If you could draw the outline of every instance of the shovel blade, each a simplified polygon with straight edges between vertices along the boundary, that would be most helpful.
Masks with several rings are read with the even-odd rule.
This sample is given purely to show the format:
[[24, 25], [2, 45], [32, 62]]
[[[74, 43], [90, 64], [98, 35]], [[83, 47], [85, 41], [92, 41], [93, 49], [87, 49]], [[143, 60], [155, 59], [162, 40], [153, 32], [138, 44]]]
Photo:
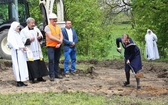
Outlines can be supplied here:
[[144, 75], [141, 73], [137, 73], [136, 75], [135, 73], [135, 78], [144, 78]]

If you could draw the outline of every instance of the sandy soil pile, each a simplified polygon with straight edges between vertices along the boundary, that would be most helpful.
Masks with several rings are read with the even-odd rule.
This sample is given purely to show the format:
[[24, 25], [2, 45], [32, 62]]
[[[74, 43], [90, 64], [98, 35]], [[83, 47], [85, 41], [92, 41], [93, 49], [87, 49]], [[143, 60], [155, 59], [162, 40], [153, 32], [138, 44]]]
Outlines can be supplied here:
[[[53, 82], [50, 81], [48, 76], [43, 78], [47, 80], [46, 82], [41, 82], [33, 84], [29, 83], [29, 81], [25, 82], [29, 85], [26, 87], [16, 87], [16, 83], [15, 80], [11, 66], [11, 62], [7, 61], [0, 61], [0, 93], [5, 94], [19, 92], [46, 92], [50, 91], [59, 92], [80, 91], [86, 92], [94, 94], [99, 94], [107, 96], [118, 95], [124, 96], [139, 97], [145, 98], [146, 97], [167, 96], [168, 94], [168, 67], [167, 62], [143, 62], [143, 68], [142, 73], [143, 73], [145, 77], [141, 79], [141, 90], [136, 91], [136, 83], [135, 79], [131, 74], [131, 82], [129, 86], [125, 87], [122, 86], [123, 82], [124, 80], [125, 82], [125, 76], [123, 68], [123, 61], [111, 60], [102, 61], [91, 60], [86, 62], [85, 63], [88, 64], [94, 64], [95, 69], [91, 70], [92, 71], [88, 70], [87, 72], [81, 72], [80, 67], [79, 69], [75, 76], [72, 76], [66, 77], [62, 79], [57, 79]], [[84, 63], [84, 62], [85, 61], [80, 61], [77, 63]]]

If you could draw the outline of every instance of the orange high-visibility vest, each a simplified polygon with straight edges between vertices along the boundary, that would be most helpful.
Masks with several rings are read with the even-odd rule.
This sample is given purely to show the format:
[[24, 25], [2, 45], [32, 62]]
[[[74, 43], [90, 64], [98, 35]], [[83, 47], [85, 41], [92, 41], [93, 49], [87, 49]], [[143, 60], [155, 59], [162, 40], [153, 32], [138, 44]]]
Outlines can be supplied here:
[[[47, 26], [50, 28], [51, 32], [52, 35], [57, 38], [60, 39], [60, 35], [61, 31], [59, 26], [55, 25], [57, 26], [54, 26], [50, 24]], [[46, 46], [55, 47], [58, 43], [59, 45], [59, 42], [51, 40], [51, 38], [50, 40], [47, 34], [46, 36]]]

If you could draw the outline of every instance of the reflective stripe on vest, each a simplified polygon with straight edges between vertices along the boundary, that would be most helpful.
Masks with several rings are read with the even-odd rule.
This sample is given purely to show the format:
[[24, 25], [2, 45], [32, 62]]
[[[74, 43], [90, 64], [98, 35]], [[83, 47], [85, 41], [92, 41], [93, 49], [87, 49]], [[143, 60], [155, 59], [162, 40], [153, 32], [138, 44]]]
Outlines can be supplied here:
[[[58, 39], [60, 39], [60, 27], [56, 25], [55, 28], [53, 25], [49, 24], [48, 26], [50, 29], [52, 36], [53, 36]], [[58, 43], [59, 45], [59, 42], [51, 40], [52, 39], [48, 39], [50, 38], [46, 35], [46, 46], [48, 46], [55, 47]]]

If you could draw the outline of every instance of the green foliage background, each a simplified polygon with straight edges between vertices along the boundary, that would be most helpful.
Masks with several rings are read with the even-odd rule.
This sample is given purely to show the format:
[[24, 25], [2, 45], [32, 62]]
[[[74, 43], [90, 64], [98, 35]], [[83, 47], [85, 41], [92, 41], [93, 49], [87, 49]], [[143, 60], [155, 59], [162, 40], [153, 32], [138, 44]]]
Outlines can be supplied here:
[[27, 0], [29, 1], [29, 5], [30, 15], [32, 17], [36, 20], [38, 26], [42, 21], [42, 15], [40, 10], [39, 1], [40, 0]]
[[3, 4], [0, 5], [1, 6], [0, 11], [0, 16], [1, 14], [0, 19], [0, 24], [2, 24], [4, 20], [5, 22], [8, 18], [8, 14], [7, 5]]
[[[114, 13], [111, 9], [115, 4], [110, 6], [104, 3], [100, 0], [64, 0], [65, 18], [71, 20], [73, 26], [76, 30], [78, 35], [79, 41], [77, 44], [77, 52], [78, 56], [81, 56], [89, 58], [100, 59], [106, 58], [110, 55], [114, 56], [120, 54], [116, 54], [115, 48], [115, 38], [120, 36], [125, 33], [129, 34], [140, 48], [143, 56], [145, 55], [145, 43], [144, 39], [147, 29], [151, 29], [158, 37], [158, 43], [159, 51], [161, 58], [165, 59], [168, 55], [167, 50], [168, 52], [168, 35], [167, 37], [168, 31], [168, 20], [167, 22], [168, 14], [168, 10], [167, 6], [168, 2], [167, 0], [131, 0], [131, 10], [125, 12], [121, 12], [118, 14]], [[35, 18], [39, 25], [42, 21], [42, 17], [38, 3], [38, 0], [28, 0], [30, 3], [30, 12], [31, 16]], [[121, 23], [126, 23], [129, 25], [121, 24]], [[131, 23], [132, 28], [129, 27]], [[114, 58], [116, 57], [111, 57]]]
[[150, 29], [157, 35], [158, 39], [158, 44], [160, 55], [162, 58], [166, 58], [168, 55], [167, 56], [168, 46], [168, 26], [168, 20], [167, 22], [168, 16], [168, 7], [167, 9], [168, 1], [166, 0], [132, 0], [133, 2], [133, 6], [132, 4], [133, 11], [132, 11], [134, 15], [133, 16], [132, 20], [134, 23], [135, 29], [134, 27], [133, 34], [135, 36], [134, 38], [140, 43], [138, 44], [142, 47], [140, 48], [143, 49], [145, 48], [141, 46], [146, 46], [144, 44], [144, 37], [146, 33], [147, 29]]
[[108, 24], [104, 24], [103, 11], [100, 10], [99, 3], [97, 0], [64, 0], [65, 6], [65, 20], [68, 19], [72, 21], [73, 25], [73, 26], [76, 30], [78, 35], [79, 41], [77, 44], [78, 52], [79, 55], [89, 56], [92, 58], [105, 57], [109, 54], [108, 49], [110, 48], [111, 44], [111, 40], [110, 29], [112, 26], [112, 24], [106, 25]]

